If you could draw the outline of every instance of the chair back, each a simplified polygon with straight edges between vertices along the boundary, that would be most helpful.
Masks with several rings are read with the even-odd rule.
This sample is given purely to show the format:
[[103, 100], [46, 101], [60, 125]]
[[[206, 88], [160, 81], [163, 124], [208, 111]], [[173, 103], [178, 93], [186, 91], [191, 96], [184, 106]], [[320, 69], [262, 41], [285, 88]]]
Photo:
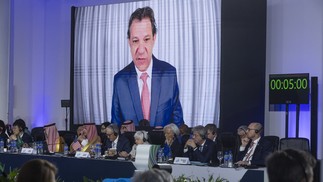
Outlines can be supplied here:
[[42, 127], [34, 127], [36, 128], [32, 128], [31, 133], [31, 134], [33, 141], [37, 142], [40, 141], [45, 141], [45, 139], [44, 128]]
[[310, 149], [309, 143], [309, 139], [305, 138], [284, 138], [280, 139], [280, 150], [291, 149], [296, 149], [303, 150], [308, 152], [312, 151]]
[[279, 139], [281, 139], [277, 136], [270, 135], [268, 136], [264, 136], [263, 138], [271, 142], [273, 147], [273, 151], [271, 152], [274, 152], [278, 150], [279, 146]]
[[232, 152], [235, 151], [236, 147], [236, 143], [237, 137], [231, 132], [223, 132], [221, 133], [220, 134], [220, 138], [222, 145], [223, 151], [226, 151], [231, 150]]
[[148, 134], [148, 138], [150, 139], [148, 139], [150, 144], [159, 145], [160, 145], [164, 144], [165, 140], [165, 136], [163, 130], [157, 131], [151, 130], [153, 131], [149, 131]]
[[126, 132], [122, 134], [124, 136], [128, 139], [130, 143], [130, 147], [132, 147], [134, 145], [135, 141], [134, 136], [135, 132]]
[[77, 135], [75, 131], [58, 131], [60, 136], [63, 137], [64, 140], [67, 145], [70, 146], [71, 144], [75, 139]]

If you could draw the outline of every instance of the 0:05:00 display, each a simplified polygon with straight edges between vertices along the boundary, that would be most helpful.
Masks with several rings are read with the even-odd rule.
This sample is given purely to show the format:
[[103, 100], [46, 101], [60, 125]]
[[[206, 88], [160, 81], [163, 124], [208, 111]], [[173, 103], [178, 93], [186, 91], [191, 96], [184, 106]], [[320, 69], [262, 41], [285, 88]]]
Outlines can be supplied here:
[[305, 78], [299, 78], [295, 79], [289, 78], [291, 79], [274, 79], [270, 80], [270, 90], [303, 90], [308, 89], [308, 80]]

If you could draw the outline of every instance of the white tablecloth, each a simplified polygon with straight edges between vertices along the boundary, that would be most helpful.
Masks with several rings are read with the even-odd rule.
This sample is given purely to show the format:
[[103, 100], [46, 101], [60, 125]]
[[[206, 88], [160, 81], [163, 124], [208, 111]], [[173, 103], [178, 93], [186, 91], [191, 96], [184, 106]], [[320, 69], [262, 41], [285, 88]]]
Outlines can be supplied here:
[[[172, 175], [174, 178], [178, 178], [178, 177], [183, 175], [190, 178], [195, 180], [195, 179], [199, 178], [202, 182], [205, 177], [206, 181], [210, 178], [209, 177], [213, 175], [213, 179], [219, 177], [224, 178], [231, 182], [237, 182], [241, 180], [244, 175], [248, 170], [243, 168], [226, 168], [214, 167], [204, 166], [184, 165], [172, 165]], [[259, 170], [264, 172], [264, 182], [267, 182], [267, 176], [265, 168], [260, 168], [258, 169], [251, 169], [254, 170]]]

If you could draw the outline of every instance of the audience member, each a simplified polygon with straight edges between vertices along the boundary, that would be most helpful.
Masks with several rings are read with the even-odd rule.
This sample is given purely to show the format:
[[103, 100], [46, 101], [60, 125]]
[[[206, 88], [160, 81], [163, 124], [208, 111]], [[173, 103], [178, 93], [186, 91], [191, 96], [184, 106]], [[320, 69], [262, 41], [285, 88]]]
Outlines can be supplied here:
[[26, 132], [26, 125], [24, 121], [25, 120], [19, 119], [13, 123], [13, 133], [9, 138], [10, 141], [16, 141], [16, 145], [18, 149], [22, 148], [23, 147], [30, 147], [33, 141], [31, 135]]
[[[106, 132], [106, 134], [108, 138], [106, 145], [106, 149], [108, 150], [108, 154], [109, 156], [113, 156], [117, 155], [121, 157], [127, 157], [129, 154], [131, 150], [130, 144], [129, 140], [125, 137], [121, 135], [118, 127], [116, 124], [111, 124], [107, 127]], [[110, 151], [111, 149], [115, 151], [115, 152], [110, 153]]]
[[7, 124], [6, 125], [6, 133], [8, 137], [13, 134], [12, 127], [9, 123]]
[[234, 155], [234, 161], [238, 161], [237, 157], [239, 152], [240, 152], [240, 147], [242, 144], [243, 143], [248, 143], [250, 139], [248, 138], [247, 133], [248, 126], [244, 125], [242, 125], [238, 127], [237, 132], [236, 140], [235, 145], [237, 147], [235, 147], [233, 155]]
[[153, 182], [151, 181], [158, 182], [172, 182], [174, 181], [171, 175], [171, 174], [164, 170], [156, 169], [152, 169], [144, 172], [139, 172], [135, 173], [135, 174], [131, 180], [133, 182]]
[[101, 139], [102, 144], [101, 148], [102, 152], [108, 150], [104, 147], [106, 147], [106, 143], [108, 139], [106, 133], [106, 128], [112, 123], [108, 122], [105, 122], [101, 124], [100, 133], [99, 135]]
[[148, 139], [148, 132], [146, 131], [137, 131], [134, 135], [135, 143], [132, 147], [132, 149], [129, 155], [130, 155], [131, 158], [134, 159], [136, 155], [136, 149], [138, 145], [145, 144], [149, 144]]
[[247, 140], [242, 140], [242, 144], [240, 145], [239, 152], [237, 158], [238, 162], [235, 163], [243, 166], [248, 165], [253, 165], [264, 166], [265, 164], [265, 159], [272, 151], [273, 146], [272, 146], [271, 142], [261, 137], [261, 134], [263, 130], [263, 128], [261, 124], [256, 122], [250, 123], [246, 131], [248, 139], [250, 139], [247, 143]]
[[133, 121], [131, 120], [127, 120], [123, 122], [120, 129], [120, 133], [122, 134], [126, 132], [135, 132], [135, 125]]
[[150, 123], [147, 119], [143, 119], [139, 121], [139, 126], [145, 127], [149, 126], [150, 128]]
[[39, 159], [34, 159], [25, 163], [20, 170], [17, 177], [17, 182], [54, 182], [56, 181], [55, 177], [57, 172], [57, 168], [51, 163], [45, 160]]
[[72, 153], [77, 151], [90, 152], [93, 145], [100, 144], [101, 142], [101, 140], [98, 134], [96, 127], [94, 123], [89, 123], [78, 127], [77, 132], [78, 137], [71, 145], [70, 149]]
[[166, 157], [167, 155], [170, 159], [174, 159], [176, 157], [180, 157], [182, 156], [183, 148], [178, 138], [178, 137], [180, 133], [178, 128], [176, 124], [172, 123], [167, 125], [163, 129], [165, 137], [165, 141], [162, 147], [164, 148], [164, 153]]
[[151, 131], [153, 129], [150, 125], [150, 123], [147, 119], [143, 119], [139, 121], [139, 126], [136, 126], [136, 130], [140, 131], [139, 130]]
[[210, 123], [205, 126], [205, 127], [207, 131], [207, 137], [215, 143], [216, 147], [216, 151], [220, 151], [221, 150], [222, 152], [222, 143], [219, 136], [218, 129], [216, 125], [212, 123]]
[[5, 149], [7, 146], [7, 141], [9, 137], [8, 136], [6, 133], [6, 127], [4, 123], [4, 121], [0, 120], [0, 139], [3, 140]]
[[266, 163], [268, 176], [269, 178], [269, 182], [312, 182], [314, 177], [313, 168], [315, 167], [316, 161], [313, 156], [309, 153], [305, 151], [298, 150], [292, 149], [288, 149], [281, 151], [277, 151], [270, 155], [267, 159]]
[[190, 137], [191, 136], [190, 134], [190, 130], [188, 126], [184, 123], [179, 127], [179, 129], [181, 138], [181, 142], [183, 146], [185, 145], [187, 141]]
[[244, 125], [241, 125], [237, 130], [238, 137], [239, 135], [242, 139], [244, 136], [247, 136], [247, 132], [248, 126]]
[[198, 161], [204, 163], [209, 163], [215, 161], [214, 157], [217, 152], [213, 150], [215, 150], [215, 145], [213, 141], [207, 138], [207, 133], [206, 128], [200, 125], [199, 126], [195, 126], [192, 130], [193, 134], [192, 139], [189, 139], [186, 143], [185, 147], [184, 148], [184, 156], [189, 158], [192, 161]]
[[51, 123], [53, 124], [46, 125], [44, 126], [44, 130], [45, 138], [47, 146], [48, 152], [63, 152], [63, 147], [65, 142], [63, 138], [64, 137], [60, 137], [55, 123]]

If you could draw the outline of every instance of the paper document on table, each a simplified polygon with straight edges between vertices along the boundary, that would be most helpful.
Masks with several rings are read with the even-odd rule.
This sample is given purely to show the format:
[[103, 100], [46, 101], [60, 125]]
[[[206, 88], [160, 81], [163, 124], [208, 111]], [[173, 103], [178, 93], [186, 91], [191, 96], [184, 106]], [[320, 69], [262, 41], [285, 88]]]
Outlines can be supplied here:
[[157, 151], [159, 147], [158, 145], [138, 145], [137, 148], [136, 154], [136, 158], [134, 164], [138, 171], [139, 170], [148, 170], [152, 168], [157, 162], [156, 161], [156, 157]]

